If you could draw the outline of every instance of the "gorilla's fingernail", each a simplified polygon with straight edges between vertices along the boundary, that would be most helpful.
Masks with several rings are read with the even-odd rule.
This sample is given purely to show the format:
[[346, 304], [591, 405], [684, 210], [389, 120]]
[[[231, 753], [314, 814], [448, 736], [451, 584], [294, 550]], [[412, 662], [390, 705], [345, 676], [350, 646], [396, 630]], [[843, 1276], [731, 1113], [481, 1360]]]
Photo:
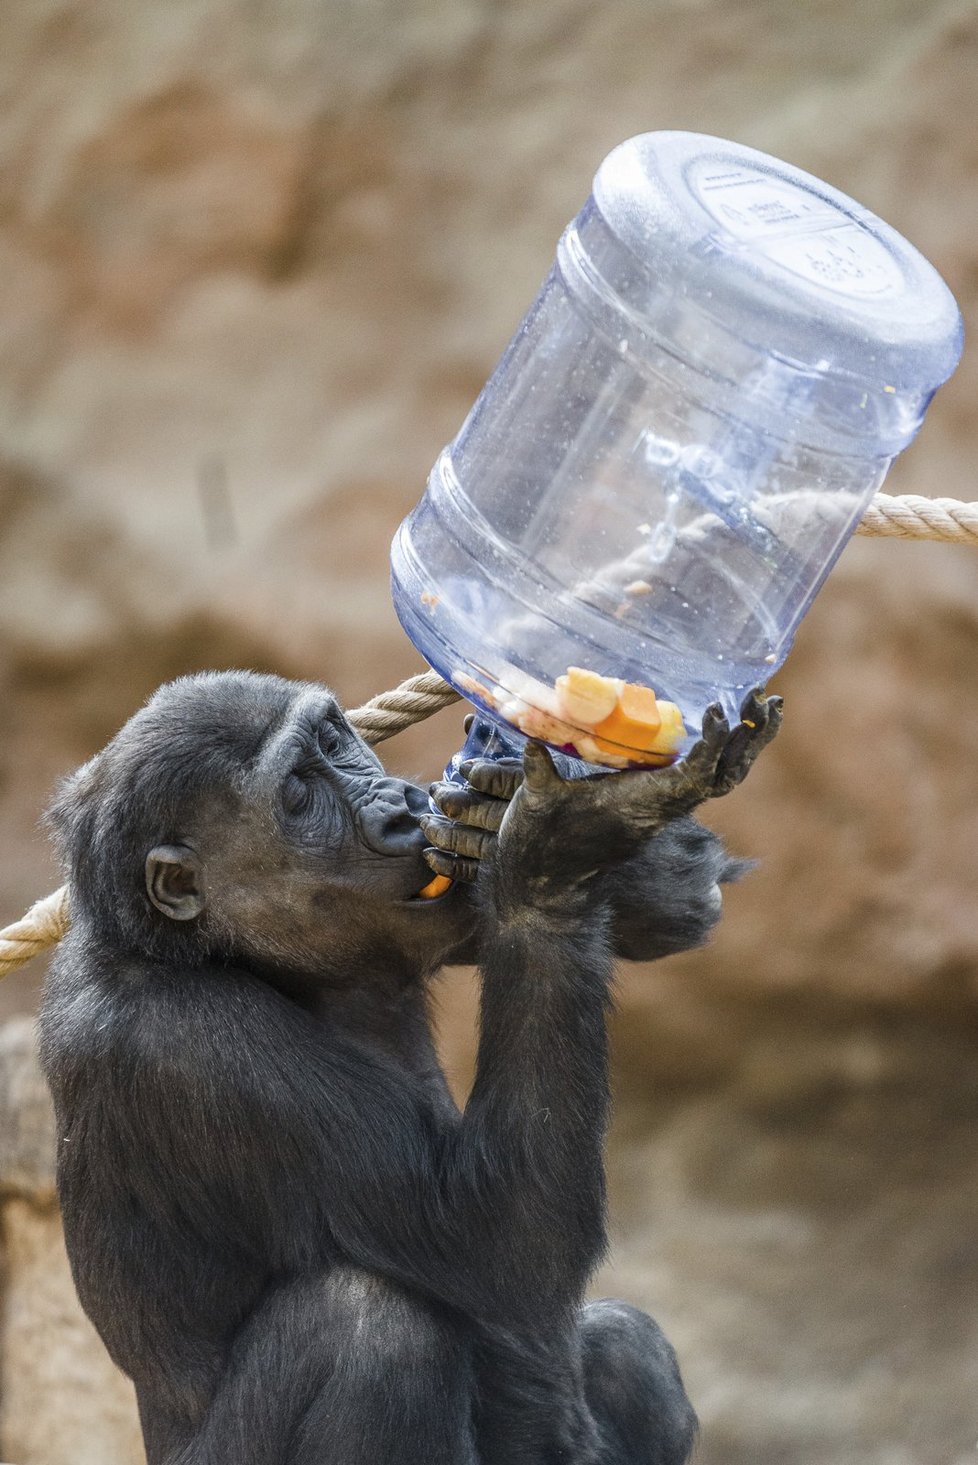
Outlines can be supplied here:
[[468, 778], [477, 760], [473, 759], [469, 759], [459, 765], [459, 771], [467, 778]]

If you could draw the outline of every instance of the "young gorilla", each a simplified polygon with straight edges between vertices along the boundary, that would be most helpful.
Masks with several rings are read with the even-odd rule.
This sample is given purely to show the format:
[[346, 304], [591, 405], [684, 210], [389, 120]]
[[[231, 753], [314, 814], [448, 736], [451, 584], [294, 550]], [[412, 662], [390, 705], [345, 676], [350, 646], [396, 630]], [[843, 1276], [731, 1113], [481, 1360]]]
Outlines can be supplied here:
[[[72, 887], [72, 927], [49, 976], [41, 1018], [42, 1056], [57, 1108], [59, 1192], [78, 1295], [115, 1361], [135, 1382], [149, 1465], [680, 1465], [696, 1428], [671, 1349], [653, 1321], [623, 1302], [582, 1303], [586, 1283], [604, 1247], [602, 1147], [608, 1104], [605, 1022], [614, 946], [631, 957], [658, 955], [700, 943], [719, 914], [717, 883], [732, 872], [718, 842], [684, 815], [739, 782], [780, 721], [780, 703], [753, 697], [732, 734], [717, 710], [707, 714], [702, 741], [676, 768], [563, 780], [541, 746], [527, 747], [524, 772], [476, 763], [468, 790], [438, 789], [443, 818], [429, 816], [426, 791], [386, 774], [325, 688], [236, 672], [187, 678], [165, 687], [61, 792], [52, 811]], [[442, 962], [480, 958], [482, 999], [477, 1079], [463, 1114], [452, 1102], [430, 1036], [425, 987]], [[438, 901], [413, 900], [434, 869], [459, 877]]]

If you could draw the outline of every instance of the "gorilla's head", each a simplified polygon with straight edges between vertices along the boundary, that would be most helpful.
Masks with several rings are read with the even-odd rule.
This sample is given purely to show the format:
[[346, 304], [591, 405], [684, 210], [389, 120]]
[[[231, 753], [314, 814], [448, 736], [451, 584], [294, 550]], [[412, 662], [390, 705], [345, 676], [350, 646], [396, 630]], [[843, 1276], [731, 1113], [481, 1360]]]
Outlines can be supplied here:
[[288, 969], [337, 982], [365, 961], [384, 961], [409, 973], [438, 964], [469, 935], [473, 922], [471, 894], [459, 883], [436, 900], [415, 898], [433, 876], [421, 854], [427, 842], [417, 819], [427, 808], [427, 794], [416, 785], [388, 776], [376, 756], [348, 722], [331, 692], [324, 687], [244, 671], [187, 676], [160, 688], [105, 749], [64, 783], [50, 813], [71, 882], [73, 921], [107, 937], [113, 948], [195, 963], [216, 958], [261, 969]]

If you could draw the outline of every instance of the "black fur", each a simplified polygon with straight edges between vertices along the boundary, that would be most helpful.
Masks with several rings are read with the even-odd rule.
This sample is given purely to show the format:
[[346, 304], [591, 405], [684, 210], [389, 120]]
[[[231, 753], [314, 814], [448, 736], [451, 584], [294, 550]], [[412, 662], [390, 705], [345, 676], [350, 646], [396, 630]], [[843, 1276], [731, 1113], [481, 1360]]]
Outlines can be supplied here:
[[[386, 776], [325, 689], [240, 672], [191, 677], [163, 688], [102, 752], [64, 785], [50, 814], [72, 887], [72, 928], [52, 967], [41, 1014], [42, 1057], [57, 1107], [59, 1188], [68, 1250], [80, 1298], [115, 1361], [135, 1382], [150, 1465], [679, 1465], [688, 1456], [695, 1425], [672, 1352], [652, 1322], [623, 1303], [583, 1305], [584, 1288], [604, 1248], [602, 1146], [608, 1106], [605, 1025], [613, 942], [626, 956], [655, 955], [700, 943], [718, 916], [717, 882], [733, 872], [716, 839], [672, 809], [626, 864], [592, 879], [584, 906], [561, 906], [560, 889], [580, 886], [570, 851], [555, 862], [550, 907], [522, 900], [519, 881], [542, 816], [560, 822], [560, 798], [520, 792], [509, 806], [480, 896], [460, 880], [439, 902], [411, 900], [430, 877], [418, 815], [428, 806], [424, 791]], [[425, 989], [440, 964], [476, 954], [481, 958], [482, 1006], [477, 1078], [464, 1114], [451, 1101], [430, 1036]]]

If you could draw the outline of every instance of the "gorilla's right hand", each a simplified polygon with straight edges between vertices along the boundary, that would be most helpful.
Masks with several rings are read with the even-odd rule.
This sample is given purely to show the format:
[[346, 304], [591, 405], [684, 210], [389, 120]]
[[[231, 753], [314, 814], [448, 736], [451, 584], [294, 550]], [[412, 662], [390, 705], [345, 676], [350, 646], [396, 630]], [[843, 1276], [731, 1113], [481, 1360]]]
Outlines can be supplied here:
[[425, 815], [420, 822], [434, 846], [424, 852], [427, 862], [437, 873], [468, 882], [476, 881], [480, 869], [491, 859], [505, 814], [524, 777], [522, 759], [478, 759], [460, 765], [467, 785], [439, 781], [430, 785], [429, 792], [443, 817]]

